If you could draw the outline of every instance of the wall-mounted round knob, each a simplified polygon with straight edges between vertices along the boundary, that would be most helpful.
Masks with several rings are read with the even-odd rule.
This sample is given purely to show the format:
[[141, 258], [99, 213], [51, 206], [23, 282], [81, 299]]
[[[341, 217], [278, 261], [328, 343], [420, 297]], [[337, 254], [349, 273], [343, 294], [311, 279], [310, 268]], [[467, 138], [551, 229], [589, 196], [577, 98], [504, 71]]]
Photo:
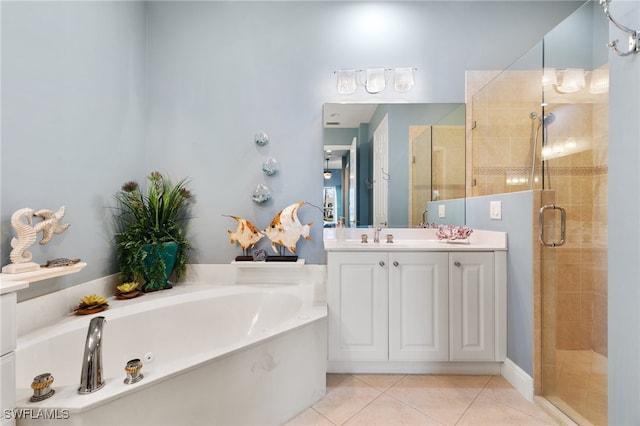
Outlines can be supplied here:
[[143, 379], [143, 375], [140, 372], [142, 366], [142, 362], [138, 359], [133, 359], [128, 361], [125, 367], [125, 371], [127, 375], [123, 382], [126, 384], [132, 384], [137, 382]]
[[397, 267], [399, 266], [399, 262], [398, 261], [394, 261], [393, 264], [396, 268]]
[[55, 393], [55, 390], [51, 389], [50, 386], [54, 381], [54, 377], [49, 373], [44, 373], [35, 377], [32, 382], [31, 387], [34, 392], [30, 399], [31, 402], [36, 402], [41, 401], [50, 397]]
[[382, 267], [386, 266], [385, 265], [385, 262], [383, 261], [379, 261], [379, 265]]
[[457, 261], [455, 261], [454, 264], [456, 267], [461, 267], [461, 262]]

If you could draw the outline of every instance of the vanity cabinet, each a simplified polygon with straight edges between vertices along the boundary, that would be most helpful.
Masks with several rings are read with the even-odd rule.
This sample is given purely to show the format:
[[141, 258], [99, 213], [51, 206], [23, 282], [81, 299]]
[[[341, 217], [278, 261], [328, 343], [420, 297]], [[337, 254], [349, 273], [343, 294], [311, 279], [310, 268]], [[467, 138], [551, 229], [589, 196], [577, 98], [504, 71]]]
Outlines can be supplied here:
[[380, 361], [388, 359], [388, 277], [387, 270], [388, 256], [375, 253], [345, 252], [328, 252], [328, 283], [327, 292], [328, 314], [328, 355], [330, 360], [363, 361]]
[[435, 361], [448, 360], [448, 271], [448, 254], [440, 252], [399, 252], [389, 253], [388, 278], [389, 285], [388, 302], [389, 319], [388, 360]]
[[449, 299], [450, 361], [492, 361], [505, 359], [497, 359], [496, 346], [496, 293], [496, 285], [494, 277], [494, 253], [488, 252], [471, 253], [467, 252], [449, 253]]
[[433, 251], [329, 251], [327, 297], [329, 321], [328, 339], [329, 371], [342, 372], [429, 372], [442, 367], [451, 366], [453, 361], [480, 362], [504, 362], [506, 349], [506, 307], [500, 305], [506, 302], [506, 271], [496, 274], [496, 265], [506, 266], [505, 252]]

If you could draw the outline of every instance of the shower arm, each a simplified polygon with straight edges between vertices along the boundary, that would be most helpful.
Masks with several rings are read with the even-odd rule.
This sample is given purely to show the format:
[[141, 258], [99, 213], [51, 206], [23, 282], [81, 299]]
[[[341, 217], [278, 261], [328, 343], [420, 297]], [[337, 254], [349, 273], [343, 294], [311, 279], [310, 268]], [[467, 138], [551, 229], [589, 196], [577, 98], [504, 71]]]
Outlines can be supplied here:
[[608, 43], [608, 47], [612, 49], [617, 56], [626, 56], [632, 53], [638, 53], [640, 50], [640, 31], [633, 30], [617, 22], [610, 14], [609, 7], [610, 0], [600, 0], [600, 4], [603, 8], [605, 14], [609, 21], [615, 25], [616, 27], [629, 35], [628, 45], [629, 49], [625, 53], [617, 48], [617, 44], [618, 40], [614, 40]]

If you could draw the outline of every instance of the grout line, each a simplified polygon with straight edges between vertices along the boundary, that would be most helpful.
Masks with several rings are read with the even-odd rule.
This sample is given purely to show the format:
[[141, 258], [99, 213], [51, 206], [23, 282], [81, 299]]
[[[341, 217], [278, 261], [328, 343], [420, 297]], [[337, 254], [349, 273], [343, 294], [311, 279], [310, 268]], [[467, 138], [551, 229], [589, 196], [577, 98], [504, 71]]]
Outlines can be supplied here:
[[461, 420], [462, 420], [469, 409], [487, 387], [489, 383], [490, 383], [494, 376], [490, 374], [489, 378], [482, 388], [473, 399], [461, 414], [454, 424], [459, 424]]
[[345, 424], [365, 409], [384, 394], [384, 392], [360, 379], [354, 374], [351, 374], [351, 377], [379, 392], [380, 392], [377, 396], [370, 401], [345, 420], [340, 424]]
[[312, 409], [323, 418], [326, 420], [330, 423], [336, 426], [340, 426], [328, 418], [320, 412], [314, 408], [312, 406], [311, 409]]

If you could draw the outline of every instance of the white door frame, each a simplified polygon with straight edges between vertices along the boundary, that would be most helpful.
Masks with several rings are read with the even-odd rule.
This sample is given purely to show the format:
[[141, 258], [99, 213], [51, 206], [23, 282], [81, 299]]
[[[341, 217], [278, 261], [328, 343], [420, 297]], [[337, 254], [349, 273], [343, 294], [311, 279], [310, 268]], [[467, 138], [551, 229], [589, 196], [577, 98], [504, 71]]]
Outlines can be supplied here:
[[374, 132], [373, 137], [373, 168], [372, 172], [373, 184], [373, 226], [388, 226], [388, 182], [390, 178], [388, 163], [388, 114], [386, 114]]

